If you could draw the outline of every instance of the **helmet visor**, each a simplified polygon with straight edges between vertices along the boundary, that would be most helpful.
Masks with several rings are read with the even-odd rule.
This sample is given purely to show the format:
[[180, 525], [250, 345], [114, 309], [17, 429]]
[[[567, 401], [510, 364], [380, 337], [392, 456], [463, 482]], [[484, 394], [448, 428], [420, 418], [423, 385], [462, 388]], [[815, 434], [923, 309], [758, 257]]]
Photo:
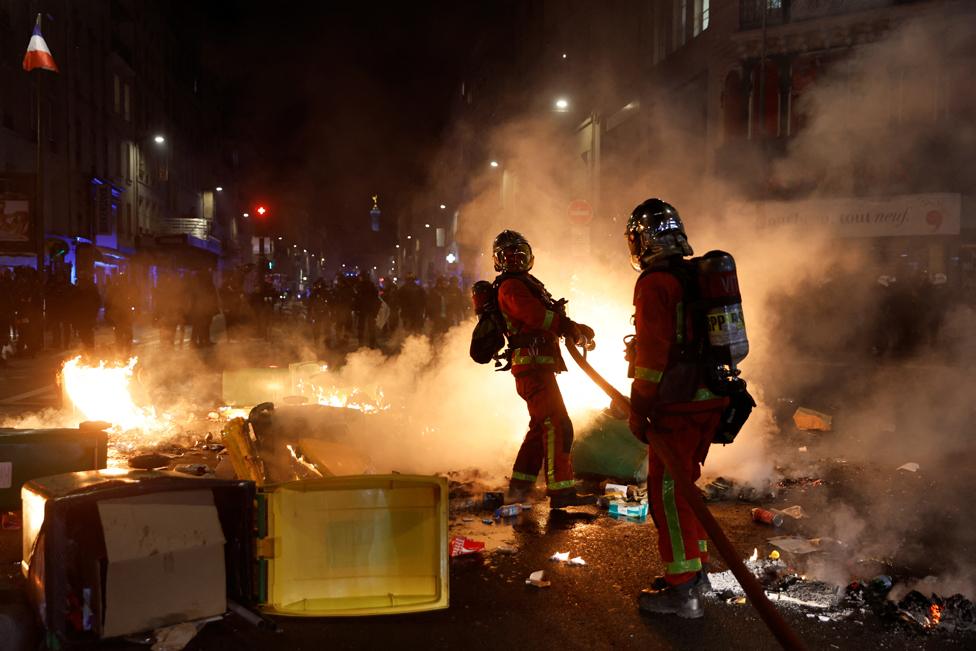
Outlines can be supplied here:
[[531, 269], [533, 258], [531, 249], [527, 243], [514, 243], [497, 249], [494, 253], [494, 258], [495, 270], [503, 272], [523, 272]]

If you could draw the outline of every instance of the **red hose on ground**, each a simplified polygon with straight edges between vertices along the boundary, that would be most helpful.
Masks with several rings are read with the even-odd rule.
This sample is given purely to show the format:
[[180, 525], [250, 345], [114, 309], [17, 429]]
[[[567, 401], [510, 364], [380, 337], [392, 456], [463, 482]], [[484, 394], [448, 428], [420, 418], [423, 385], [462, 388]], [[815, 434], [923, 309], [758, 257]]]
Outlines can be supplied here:
[[[766, 625], [783, 647], [790, 650], [800, 650], [806, 648], [767, 597], [762, 586], [745, 565], [720, 526], [705, 504], [697, 487], [683, 471], [669, 443], [665, 439], [648, 432], [649, 445], [664, 463], [674, 481], [679, 492], [692, 509], [753, 605]], [[593, 369], [575, 346], [567, 342], [567, 349], [580, 368], [620, 407], [630, 411], [630, 401]]]

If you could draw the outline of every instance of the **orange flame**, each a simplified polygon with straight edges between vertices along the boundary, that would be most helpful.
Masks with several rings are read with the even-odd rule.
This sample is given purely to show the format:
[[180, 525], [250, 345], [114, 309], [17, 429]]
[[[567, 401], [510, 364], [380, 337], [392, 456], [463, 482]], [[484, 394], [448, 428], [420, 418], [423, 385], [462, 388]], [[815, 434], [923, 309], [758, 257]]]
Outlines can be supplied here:
[[929, 620], [929, 628], [933, 628], [939, 625], [941, 621], [942, 617], [942, 608], [938, 605], [933, 603], [930, 607]]

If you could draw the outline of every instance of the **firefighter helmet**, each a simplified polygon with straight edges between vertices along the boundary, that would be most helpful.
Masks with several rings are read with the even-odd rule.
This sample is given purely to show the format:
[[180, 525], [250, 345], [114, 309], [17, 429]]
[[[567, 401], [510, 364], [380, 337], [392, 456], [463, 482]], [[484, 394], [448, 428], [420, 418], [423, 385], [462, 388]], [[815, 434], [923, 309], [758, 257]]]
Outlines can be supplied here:
[[510, 273], [528, 272], [533, 266], [534, 258], [530, 244], [522, 234], [513, 230], [504, 230], [495, 237], [493, 244], [493, 255], [494, 269], [499, 272]]
[[628, 220], [626, 231], [627, 240], [633, 267], [639, 271], [662, 259], [675, 255], [690, 256], [693, 252], [685, 234], [683, 224], [677, 211], [673, 206], [657, 198], [651, 198], [636, 207]]

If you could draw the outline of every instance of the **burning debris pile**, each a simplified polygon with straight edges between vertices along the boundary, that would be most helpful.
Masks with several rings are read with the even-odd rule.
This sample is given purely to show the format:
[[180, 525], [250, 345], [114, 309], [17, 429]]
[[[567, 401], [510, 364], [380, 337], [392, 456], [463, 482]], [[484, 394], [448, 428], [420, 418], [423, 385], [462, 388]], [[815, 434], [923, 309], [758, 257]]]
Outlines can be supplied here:
[[[845, 553], [850, 550], [836, 540], [814, 550], [772, 551], [766, 559], [761, 559], [757, 548], [745, 564], [763, 586], [770, 600], [780, 606], [804, 612], [806, 616], [824, 621], [856, 620], [871, 612], [889, 625], [902, 627], [909, 632], [947, 634], [976, 631], [976, 605], [959, 593], [948, 598], [933, 593], [929, 598], [914, 588], [898, 601], [892, 598], [898, 586], [889, 575], [880, 575], [868, 580], [855, 580], [845, 586], [814, 579], [805, 574], [803, 556], [809, 552]], [[747, 602], [743, 589], [730, 570], [709, 574], [709, 595], [730, 604], [742, 605]]]

